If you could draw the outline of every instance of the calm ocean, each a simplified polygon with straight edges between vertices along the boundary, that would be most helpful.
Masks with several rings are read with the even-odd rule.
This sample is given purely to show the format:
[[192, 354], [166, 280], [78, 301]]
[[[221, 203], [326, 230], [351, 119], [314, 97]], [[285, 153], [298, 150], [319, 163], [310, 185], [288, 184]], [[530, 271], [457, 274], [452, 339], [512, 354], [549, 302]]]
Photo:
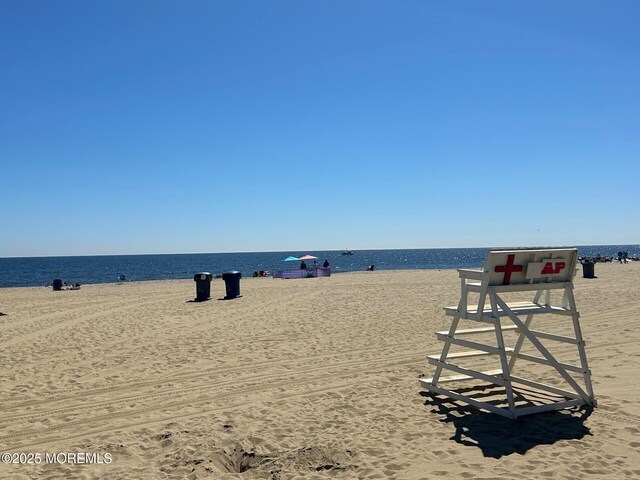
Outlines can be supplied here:
[[[50, 284], [54, 278], [59, 278], [66, 282], [87, 284], [116, 282], [120, 274], [133, 281], [193, 278], [195, 272], [207, 271], [216, 274], [236, 270], [241, 272], [243, 276], [251, 276], [253, 271], [266, 270], [270, 271], [292, 268], [298, 263], [281, 261], [288, 255], [301, 256], [308, 253], [319, 257], [320, 264], [327, 258], [334, 273], [363, 270], [369, 264], [380, 270], [469, 268], [483, 266], [488, 248], [465, 248], [458, 249], [359, 250], [348, 256], [335, 251], [273, 252], [239, 253], [97, 256], [10, 258], [0, 258], [0, 287], [41, 286]], [[603, 245], [578, 247], [580, 255], [593, 256], [599, 253], [604, 256], [614, 256], [619, 251], [628, 251], [630, 256], [640, 256], [640, 245]]]

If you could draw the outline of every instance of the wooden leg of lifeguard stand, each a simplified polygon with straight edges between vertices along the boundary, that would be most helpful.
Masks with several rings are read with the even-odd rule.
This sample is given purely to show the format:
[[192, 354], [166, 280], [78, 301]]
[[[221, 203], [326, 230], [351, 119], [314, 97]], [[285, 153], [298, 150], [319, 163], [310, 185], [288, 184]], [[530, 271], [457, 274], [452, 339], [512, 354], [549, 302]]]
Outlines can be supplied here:
[[585, 348], [585, 342], [583, 339], [579, 319], [579, 314], [577, 310], [571, 286], [566, 289], [565, 294], [565, 298], [567, 299], [569, 308], [573, 312], [572, 317], [573, 327], [579, 353], [585, 386], [589, 400], [589, 405], [595, 407], [597, 404], [593, 390], [591, 379], [591, 373], [588, 364]]
[[[452, 322], [446, 339], [444, 344], [440, 358], [440, 362], [445, 363], [448, 355], [451, 344], [449, 339], [454, 337], [461, 317], [459, 310], [454, 317]], [[442, 371], [442, 366], [437, 366], [431, 382], [435, 386], [436, 386]]]
[[494, 291], [489, 294], [492, 312], [492, 316], [495, 323], [495, 332], [501, 365], [502, 377], [504, 381], [504, 385], [507, 398], [509, 414], [509, 418], [516, 419], [516, 412], [514, 398], [511, 382], [510, 373], [506, 355], [506, 351], [500, 317], [498, 311], [496, 299], [497, 295]]

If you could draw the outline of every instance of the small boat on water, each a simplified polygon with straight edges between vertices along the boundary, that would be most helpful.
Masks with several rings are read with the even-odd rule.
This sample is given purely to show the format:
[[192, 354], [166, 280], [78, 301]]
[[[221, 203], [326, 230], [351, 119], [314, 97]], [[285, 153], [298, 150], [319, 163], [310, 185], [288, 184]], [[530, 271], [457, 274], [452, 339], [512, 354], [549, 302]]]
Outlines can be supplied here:
[[341, 254], [344, 255], [353, 255], [353, 251], [345, 249], [346, 250], [343, 250]]

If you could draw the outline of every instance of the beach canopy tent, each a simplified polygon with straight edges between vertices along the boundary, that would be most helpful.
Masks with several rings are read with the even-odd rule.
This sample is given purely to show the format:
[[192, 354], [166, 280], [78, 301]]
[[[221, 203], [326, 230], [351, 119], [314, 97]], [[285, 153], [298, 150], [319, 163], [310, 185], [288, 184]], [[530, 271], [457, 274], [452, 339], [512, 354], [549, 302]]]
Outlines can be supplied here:
[[[273, 278], [281, 278], [285, 279], [298, 278], [321, 277], [329, 277], [331, 274], [331, 267], [321, 267], [315, 264], [310, 268], [301, 268], [279, 271], [274, 272]], [[282, 260], [286, 262], [312, 260], [317, 260], [317, 257], [308, 254], [301, 257], [289, 256]]]
[[316, 260], [319, 258], [308, 254], [301, 257], [289, 256], [282, 261], [288, 262], [291, 261]]

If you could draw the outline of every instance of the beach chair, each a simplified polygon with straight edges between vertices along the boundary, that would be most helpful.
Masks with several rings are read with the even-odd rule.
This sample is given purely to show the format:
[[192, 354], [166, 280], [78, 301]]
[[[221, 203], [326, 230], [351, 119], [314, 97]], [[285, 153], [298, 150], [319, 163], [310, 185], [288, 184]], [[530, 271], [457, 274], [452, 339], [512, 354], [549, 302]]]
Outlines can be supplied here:
[[[449, 330], [436, 332], [437, 339], [444, 342], [441, 354], [427, 357], [430, 364], [436, 367], [433, 377], [420, 379], [420, 385], [435, 395], [439, 394], [512, 419], [523, 415], [581, 405], [596, 406], [583, 338], [573, 293], [573, 280], [578, 253], [576, 249], [547, 249], [543, 250], [519, 250], [489, 251], [483, 270], [460, 269], [461, 295], [457, 306], [445, 307], [446, 315], [453, 317]], [[515, 367], [519, 360], [549, 367], [553, 376], [561, 381], [562, 385], [553, 385], [515, 374]], [[465, 382], [471, 380], [479, 380], [495, 386], [500, 393], [498, 400], [489, 401], [487, 395], [473, 397], [469, 388], [461, 390], [443, 388], [441, 384]], [[550, 344], [568, 344], [579, 359], [578, 364], [566, 363], [557, 359], [546, 346]], [[566, 321], [547, 321], [547, 330], [553, 325], [574, 332], [572, 336], [531, 329], [536, 317]], [[467, 360], [475, 361], [480, 357], [488, 357], [498, 364], [496, 369], [483, 371], [472, 367], [458, 365]], [[485, 325], [479, 328], [459, 329], [461, 321]], [[539, 354], [533, 355], [522, 352], [525, 345]], [[510, 333], [515, 335], [515, 340], [508, 345], [505, 339]], [[458, 374], [446, 377], [441, 376], [444, 369]], [[484, 341], [476, 341], [477, 338], [491, 338]], [[460, 351], [451, 353], [451, 347]]]

